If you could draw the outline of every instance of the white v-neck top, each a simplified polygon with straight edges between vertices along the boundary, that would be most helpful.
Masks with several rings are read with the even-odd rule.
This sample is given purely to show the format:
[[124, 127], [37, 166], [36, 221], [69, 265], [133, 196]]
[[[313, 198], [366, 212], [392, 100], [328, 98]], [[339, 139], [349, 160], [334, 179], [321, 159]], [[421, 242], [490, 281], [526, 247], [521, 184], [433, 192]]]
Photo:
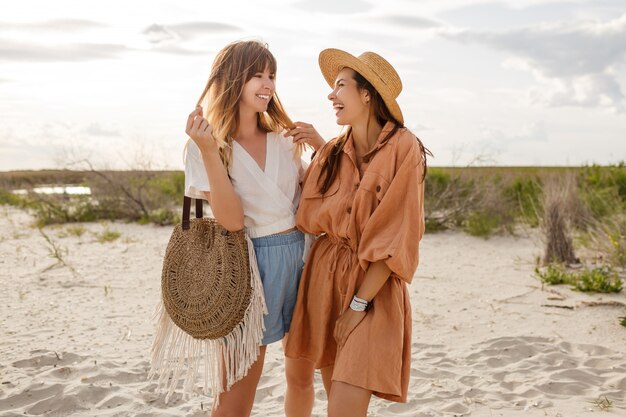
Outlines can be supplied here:
[[[252, 238], [270, 235], [295, 227], [295, 214], [299, 203], [301, 191], [300, 182], [306, 168], [306, 163], [295, 155], [296, 147], [289, 138], [283, 138], [281, 132], [271, 132], [267, 134], [265, 171], [262, 170], [250, 154], [237, 142], [233, 140], [232, 159], [229, 174], [235, 191], [241, 199], [244, 213], [244, 222], [248, 235]], [[199, 149], [193, 141], [189, 140], [185, 157], [185, 196], [206, 199], [203, 192], [210, 192], [209, 182]]]

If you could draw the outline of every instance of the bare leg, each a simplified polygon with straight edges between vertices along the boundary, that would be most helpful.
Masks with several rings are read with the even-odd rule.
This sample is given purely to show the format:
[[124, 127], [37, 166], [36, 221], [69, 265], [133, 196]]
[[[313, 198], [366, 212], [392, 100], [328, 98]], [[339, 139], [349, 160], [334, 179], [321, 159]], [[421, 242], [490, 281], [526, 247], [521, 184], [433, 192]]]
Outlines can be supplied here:
[[327, 398], [329, 398], [331, 390], [332, 381], [332, 377], [334, 366], [330, 366], [321, 369], [321, 373], [324, 386], [327, 396]]
[[338, 381], [334, 381], [330, 392], [328, 408], [328, 417], [342, 417], [346, 416], [357, 417], [366, 417], [368, 407], [372, 392], [368, 390]]
[[314, 387], [313, 383], [314, 373], [314, 363], [304, 359], [294, 359], [285, 357], [285, 370], [287, 383], [287, 387], [284, 404], [286, 417], [311, 417], [314, 400]]
[[230, 390], [221, 394], [218, 408], [213, 410], [212, 417], [246, 417], [250, 416], [258, 383], [263, 369], [266, 346], [261, 346], [259, 355], [257, 359], [250, 368], [247, 375], [232, 386]]

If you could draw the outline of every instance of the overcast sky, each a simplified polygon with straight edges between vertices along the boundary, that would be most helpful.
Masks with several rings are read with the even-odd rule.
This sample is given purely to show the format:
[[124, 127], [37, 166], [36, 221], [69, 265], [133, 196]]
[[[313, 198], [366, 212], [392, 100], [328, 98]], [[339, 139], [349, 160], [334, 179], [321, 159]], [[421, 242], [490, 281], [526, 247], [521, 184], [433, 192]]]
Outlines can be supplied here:
[[137, 168], [139, 163], [158, 169], [181, 169], [185, 122], [205, 84], [215, 53], [232, 40], [254, 38], [267, 42], [278, 61], [277, 90], [292, 119], [313, 123], [327, 140], [339, 133], [327, 95], [330, 91], [316, 65], [319, 52], [326, 47], [340, 48], [357, 55], [369, 49], [382, 55], [395, 66], [405, 85], [399, 99], [407, 124], [435, 154], [433, 165], [491, 164], [496, 165], [577, 165], [586, 163], [613, 164], [626, 158], [626, 0], [508, 0], [487, 2], [467, 0], [381, 0], [147, 1], [42, 1], [21, 0], [0, 5], [0, 170], [60, 168], [84, 157], [96, 164], [113, 168]]

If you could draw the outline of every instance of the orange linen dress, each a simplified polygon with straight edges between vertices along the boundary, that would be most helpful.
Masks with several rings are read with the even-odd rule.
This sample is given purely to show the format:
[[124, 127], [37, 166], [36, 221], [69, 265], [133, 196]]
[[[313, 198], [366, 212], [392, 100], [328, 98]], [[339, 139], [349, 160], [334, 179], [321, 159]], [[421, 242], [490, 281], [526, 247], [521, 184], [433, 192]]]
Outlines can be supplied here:
[[[344, 146], [338, 175], [324, 197], [319, 193], [318, 180], [321, 173], [321, 160], [332, 148], [337, 140], [332, 140], [321, 149], [305, 175], [302, 197], [297, 214], [297, 225], [302, 231], [320, 236], [312, 246], [303, 273], [285, 351], [289, 358], [304, 358], [314, 362], [317, 369], [334, 365], [332, 379], [370, 390], [377, 396], [396, 402], [406, 402], [411, 360], [411, 308], [406, 284], [411, 282], [418, 264], [418, 246], [424, 231], [423, 199], [424, 191], [423, 175], [425, 167], [421, 145], [413, 134], [405, 128], [399, 130], [384, 144], [383, 140], [393, 127], [392, 123], [386, 123], [374, 147], [365, 155], [359, 172], [352, 137], [348, 138]], [[344, 346], [339, 350], [333, 335], [336, 320], [347, 308], [365, 277], [369, 264], [383, 259], [393, 272], [373, 300], [373, 306], [348, 338]]]

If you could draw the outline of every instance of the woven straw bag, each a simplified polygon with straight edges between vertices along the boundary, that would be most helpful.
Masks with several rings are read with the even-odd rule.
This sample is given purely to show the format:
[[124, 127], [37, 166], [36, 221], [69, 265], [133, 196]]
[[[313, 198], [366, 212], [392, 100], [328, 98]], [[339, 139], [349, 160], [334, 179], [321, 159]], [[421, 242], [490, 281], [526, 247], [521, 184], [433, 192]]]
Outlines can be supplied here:
[[256, 359], [263, 332], [263, 314], [266, 310], [253, 247], [244, 230], [230, 233], [214, 219], [202, 218], [202, 200], [196, 200], [196, 219], [189, 220], [191, 199], [185, 196], [183, 207], [183, 224], [176, 225], [170, 238], [164, 258], [161, 281], [161, 302], [157, 309], [158, 327], [152, 351], [152, 364], [150, 378], [159, 373], [159, 387], [165, 386], [167, 390], [166, 402], [175, 390], [180, 378], [184, 378], [184, 394], [191, 392], [199, 375], [204, 369], [204, 392], [211, 386], [215, 400], [235, 382], [242, 378]]
[[189, 223], [176, 225], [169, 241], [164, 259], [161, 282], [162, 298], [165, 309], [172, 320], [178, 327], [193, 337], [199, 339], [215, 339], [226, 336], [240, 323], [250, 302], [251, 289], [247, 245], [244, 231], [229, 232], [213, 219], [196, 218]]

